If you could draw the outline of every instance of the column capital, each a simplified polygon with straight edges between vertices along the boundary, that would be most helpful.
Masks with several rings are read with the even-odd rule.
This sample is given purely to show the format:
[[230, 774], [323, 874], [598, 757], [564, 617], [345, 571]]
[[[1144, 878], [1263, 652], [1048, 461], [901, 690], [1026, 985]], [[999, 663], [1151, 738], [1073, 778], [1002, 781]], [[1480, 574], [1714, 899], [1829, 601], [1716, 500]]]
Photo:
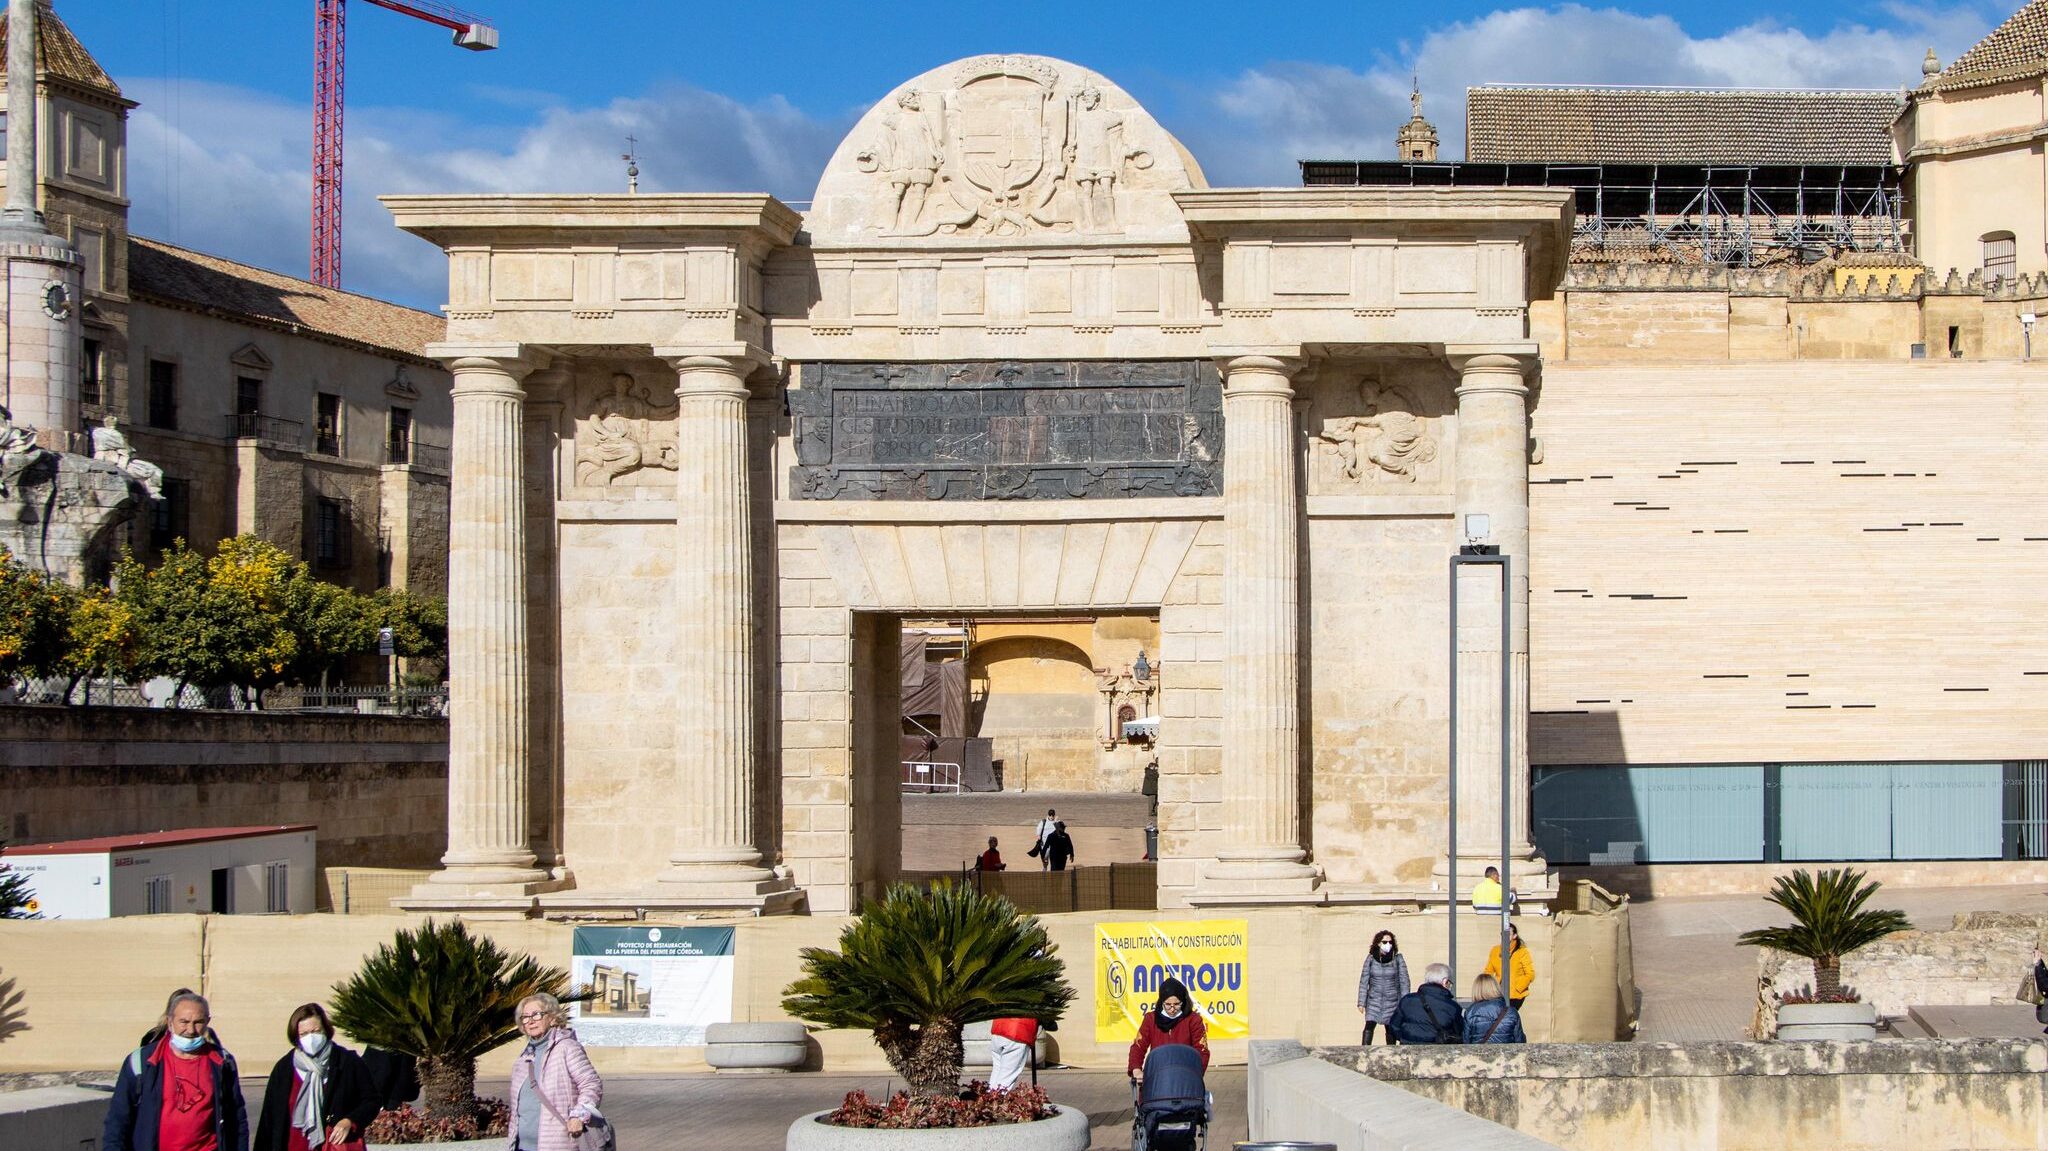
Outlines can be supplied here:
[[1527, 394], [1528, 378], [1540, 366], [1540, 356], [1536, 344], [1475, 345], [1446, 344], [1444, 349], [1451, 366], [1459, 373], [1458, 394], [1491, 391], [1512, 391]]
[[513, 343], [468, 344], [464, 343], [431, 343], [424, 349], [428, 356], [442, 361], [452, 373], [498, 371], [520, 380], [547, 361], [532, 346]]
[[651, 349], [652, 354], [680, 372], [686, 370], [728, 370], [744, 378], [773, 359], [765, 350], [745, 341], [677, 346], [656, 346]]
[[1299, 357], [1258, 352], [1248, 352], [1243, 354], [1219, 355], [1214, 357], [1223, 376], [1225, 397], [1262, 395], [1289, 398], [1293, 396], [1293, 377], [1303, 369], [1306, 361]]

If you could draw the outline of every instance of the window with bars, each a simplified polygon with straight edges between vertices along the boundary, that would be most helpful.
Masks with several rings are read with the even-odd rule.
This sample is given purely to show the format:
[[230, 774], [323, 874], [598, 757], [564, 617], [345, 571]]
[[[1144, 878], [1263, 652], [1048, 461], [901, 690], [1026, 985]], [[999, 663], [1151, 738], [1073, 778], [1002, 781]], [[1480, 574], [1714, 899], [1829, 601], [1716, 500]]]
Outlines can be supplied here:
[[151, 513], [151, 547], [159, 552], [170, 547], [176, 539], [190, 539], [189, 524], [190, 482], [184, 479], [166, 478], [162, 490], [162, 498], [156, 501]]
[[178, 383], [178, 372], [176, 363], [153, 359], [148, 363], [146, 421], [151, 428], [173, 430], [177, 429]]
[[290, 913], [288, 862], [272, 862], [265, 865], [266, 910], [270, 913]]
[[412, 409], [394, 405], [388, 412], [386, 463], [403, 464], [410, 462], [413, 430]]
[[352, 529], [349, 500], [318, 496], [314, 509], [314, 529], [312, 533], [312, 558], [316, 567], [326, 569], [345, 568], [350, 565]]
[[164, 914], [173, 912], [171, 884], [171, 876], [154, 876], [146, 880], [145, 903], [145, 914]]
[[1996, 232], [1984, 236], [1982, 240], [1983, 281], [1988, 284], [1996, 280], [2013, 278], [2016, 274], [2016, 239], [2012, 232]]
[[80, 398], [83, 405], [94, 407], [102, 406], [104, 402], [102, 345], [99, 340], [88, 337], [82, 340], [80, 366]]

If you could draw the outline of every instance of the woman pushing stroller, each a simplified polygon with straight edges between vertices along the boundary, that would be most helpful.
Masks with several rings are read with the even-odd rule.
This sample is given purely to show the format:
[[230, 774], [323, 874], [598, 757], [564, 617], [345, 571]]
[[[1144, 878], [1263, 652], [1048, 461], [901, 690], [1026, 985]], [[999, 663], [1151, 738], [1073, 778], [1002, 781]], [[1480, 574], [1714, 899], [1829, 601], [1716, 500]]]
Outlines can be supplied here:
[[1134, 1080], [1141, 1079], [1146, 1057], [1155, 1048], [1177, 1044], [1194, 1048], [1199, 1053], [1202, 1069], [1206, 1070], [1210, 1055], [1206, 1034], [1206, 1024], [1183, 983], [1176, 978], [1169, 977], [1161, 981], [1155, 1008], [1143, 1017], [1129, 1051], [1127, 1074]]

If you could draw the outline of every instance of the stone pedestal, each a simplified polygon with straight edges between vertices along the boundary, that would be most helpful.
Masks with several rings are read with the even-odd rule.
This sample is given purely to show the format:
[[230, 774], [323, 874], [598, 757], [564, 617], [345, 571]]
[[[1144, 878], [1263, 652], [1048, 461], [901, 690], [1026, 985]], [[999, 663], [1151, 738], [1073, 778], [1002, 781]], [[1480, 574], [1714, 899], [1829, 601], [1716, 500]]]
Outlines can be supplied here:
[[[1458, 631], [1458, 856], [1454, 866], [1460, 891], [1467, 891], [1502, 854], [1500, 745], [1503, 722], [1508, 732], [1510, 885], [1518, 890], [1543, 891], [1550, 883], [1528, 837], [1529, 576], [1529, 437], [1527, 368], [1532, 358], [1518, 350], [1452, 349], [1453, 362], [1460, 374], [1457, 389], [1456, 528], [1462, 537], [1469, 514], [1488, 516], [1490, 539], [1510, 561], [1508, 646], [1501, 650], [1499, 569], [1481, 565], [1460, 571]], [[1509, 677], [1509, 707], [1502, 716], [1501, 669], [1505, 658]], [[1454, 864], [1443, 858], [1434, 872], [1449, 878]]]
[[655, 898], [682, 906], [785, 908], [797, 899], [788, 879], [771, 870], [756, 839], [757, 710], [762, 704], [755, 676], [756, 607], [748, 445], [748, 376], [755, 362], [745, 355], [697, 354], [675, 349], [658, 351], [677, 369], [677, 514], [673, 616], [677, 669], [676, 726], [676, 781], [681, 819], [669, 867], [660, 877]]
[[1312, 900], [1318, 879], [1300, 840], [1300, 765], [1299, 537], [1302, 508], [1298, 469], [1299, 446], [1290, 380], [1298, 361], [1264, 356], [1240, 356], [1224, 361], [1224, 519], [1227, 536], [1224, 581], [1225, 642], [1223, 744], [1224, 832], [1217, 860], [1201, 877], [1193, 899], [1200, 904]]
[[450, 681], [448, 849], [437, 872], [403, 905], [419, 909], [494, 907], [561, 886], [539, 867], [529, 844], [529, 761], [531, 745], [528, 658], [525, 460], [521, 381], [532, 368], [512, 346], [489, 353], [452, 356], [454, 432], [449, 553], [449, 617]]

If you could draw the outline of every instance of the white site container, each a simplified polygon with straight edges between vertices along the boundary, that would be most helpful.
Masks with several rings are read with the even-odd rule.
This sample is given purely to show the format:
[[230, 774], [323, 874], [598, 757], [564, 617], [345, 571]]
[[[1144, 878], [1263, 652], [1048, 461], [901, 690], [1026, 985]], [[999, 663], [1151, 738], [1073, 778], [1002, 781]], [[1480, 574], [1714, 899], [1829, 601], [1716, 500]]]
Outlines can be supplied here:
[[164, 912], [229, 913], [311, 913], [315, 900], [315, 828], [314, 824], [172, 830], [8, 847], [0, 857], [12, 870], [27, 877], [35, 898], [35, 910], [48, 919], [93, 919]]

